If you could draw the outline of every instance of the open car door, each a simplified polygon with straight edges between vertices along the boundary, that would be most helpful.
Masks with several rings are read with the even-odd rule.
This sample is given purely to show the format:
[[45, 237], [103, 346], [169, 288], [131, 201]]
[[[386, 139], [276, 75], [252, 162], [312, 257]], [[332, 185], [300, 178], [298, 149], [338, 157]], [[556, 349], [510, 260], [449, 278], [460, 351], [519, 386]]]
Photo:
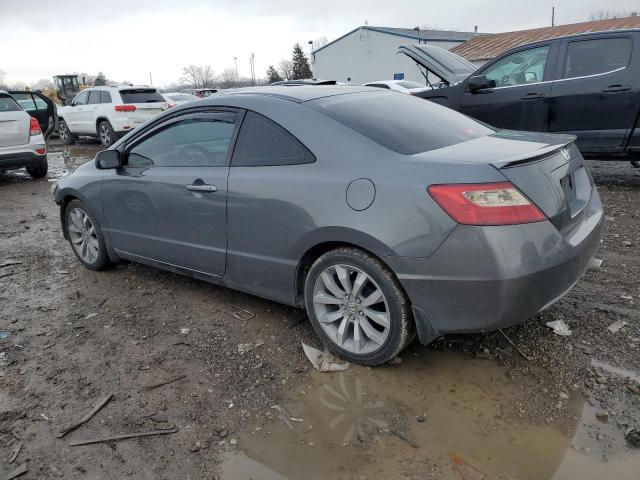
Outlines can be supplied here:
[[405, 54], [429, 72], [442, 80], [442, 82], [448, 86], [459, 82], [465, 79], [473, 73], [476, 69], [474, 65], [465, 59], [449, 51], [439, 47], [421, 44], [419, 45], [405, 45], [399, 46], [396, 52], [398, 54]]
[[8, 92], [14, 99], [28, 114], [37, 119], [44, 136], [46, 140], [56, 128], [58, 121], [56, 106], [53, 101], [41, 93], [33, 91], [20, 91], [14, 90]]

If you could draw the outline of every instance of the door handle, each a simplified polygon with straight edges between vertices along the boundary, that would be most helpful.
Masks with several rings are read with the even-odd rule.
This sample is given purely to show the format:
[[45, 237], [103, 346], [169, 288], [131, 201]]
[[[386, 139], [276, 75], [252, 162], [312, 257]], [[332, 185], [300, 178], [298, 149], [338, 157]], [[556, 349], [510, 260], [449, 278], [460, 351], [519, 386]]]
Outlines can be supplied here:
[[217, 187], [213, 185], [207, 184], [189, 184], [184, 186], [187, 190], [201, 192], [215, 192], [217, 191]]
[[521, 97], [522, 100], [526, 100], [539, 99], [545, 98], [545, 94], [537, 93], [528, 93]]
[[607, 93], [625, 91], [627, 91], [631, 89], [631, 85], [621, 85], [617, 84], [619, 85], [612, 85], [608, 87], [602, 89], [602, 92]]

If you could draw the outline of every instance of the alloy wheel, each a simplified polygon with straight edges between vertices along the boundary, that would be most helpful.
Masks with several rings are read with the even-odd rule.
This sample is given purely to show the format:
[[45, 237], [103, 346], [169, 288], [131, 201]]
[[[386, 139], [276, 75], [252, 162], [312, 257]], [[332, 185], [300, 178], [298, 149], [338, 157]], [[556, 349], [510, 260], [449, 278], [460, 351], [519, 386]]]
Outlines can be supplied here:
[[376, 351], [383, 346], [390, 333], [390, 312], [386, 298], [380, 287], [367, 273], [353, 266], [342, 264], [328, 266], [316, 279], [313, 291], [313, 306], [316, 317], [322, 328], [332, 341], [341, 348], [355, 354], [368, 354]]
[[74, 208], [69, 212], [68, 219], [68, 231], [72, 246], [74, 250], [83, 261], [91, 265], [96, 262], [100, 253], [100, 245], [95, 227], [92, 222], [88, 214], [80, 208]]
[[67, 128], [65, 124], [61, 124], [58, 129], [58, 133], [60, 140], [64, 143], [66, 143], [68, 138], [68, 133]]
[[109, 129], [108, 125], [106, 123], [102, 123], [101, 125], [100, 123], [100, 139], [103, 144], [103, 145], [108, 146], [111, 144], [111, 141]]

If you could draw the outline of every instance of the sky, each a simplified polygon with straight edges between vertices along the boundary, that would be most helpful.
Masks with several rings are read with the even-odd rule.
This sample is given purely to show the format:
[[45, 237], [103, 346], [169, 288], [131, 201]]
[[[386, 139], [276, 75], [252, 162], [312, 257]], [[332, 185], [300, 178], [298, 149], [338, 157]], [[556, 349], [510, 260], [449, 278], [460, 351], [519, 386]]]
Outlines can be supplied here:
[[30, 83], [62, 73], [86, 72], [94, 75], [101, 71], [110, 79], [149, 85], [151, 72], [154, 85], [161, 87], [179, 80], [183, 67], [192, 64], [211, 65], [217, 75], [227, 68], [235, 68], [235, 56], [240, 76], [250, 77], [249, 56], [254, 52], [257, 78], [264, 77], [267, 67], [291, 56], [292, 47], [298, 41], [309, 54], [308, 41], [327, 36], [330, 41], [361, 25], [412, 28], [418, 25], [450, 30], [471, 31], [477, 24], [480, 32], [502, 32], [550, 25], [552, 5], [555, 5], [557, 24], [587, 21], [592, 13], [602, 10], [627, 11], [640, 10], [639, 0], [458, 0], [450, 2], [427, 0], [406, 0], [399, 2], [384, 0], [327, 0], [308, 2], [297, 0], [83, 0], [0, 0], [0, 67], [6, 83]]

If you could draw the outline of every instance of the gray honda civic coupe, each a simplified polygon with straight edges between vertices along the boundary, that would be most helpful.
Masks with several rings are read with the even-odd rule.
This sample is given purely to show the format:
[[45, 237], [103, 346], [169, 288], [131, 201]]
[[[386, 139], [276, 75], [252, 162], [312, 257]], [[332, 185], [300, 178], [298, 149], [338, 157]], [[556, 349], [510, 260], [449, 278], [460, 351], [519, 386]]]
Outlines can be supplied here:
[[317, 334], [332, 351], [351, 361], [366, 365], [378, 365], [396, 356], [416, 335], [424, 345], [445, 334], [486, 331], [518, 324], [562, 298], [584, 274], [600, 241], [604, 212], [595, 184], [571, 136], [497, 130], [439, 105], [399, 93], [364, 87], [335, 86], [244, 88], [171, 109], [144, 124], [58, 182], [53, 195], [60, 208], [63, 233], [80, 262], [91, 270], [101, 270], [125, 260], [143, 263], [305, 309]]

